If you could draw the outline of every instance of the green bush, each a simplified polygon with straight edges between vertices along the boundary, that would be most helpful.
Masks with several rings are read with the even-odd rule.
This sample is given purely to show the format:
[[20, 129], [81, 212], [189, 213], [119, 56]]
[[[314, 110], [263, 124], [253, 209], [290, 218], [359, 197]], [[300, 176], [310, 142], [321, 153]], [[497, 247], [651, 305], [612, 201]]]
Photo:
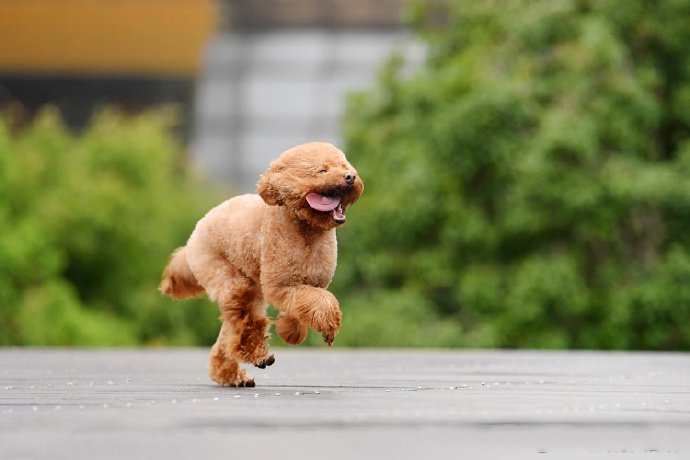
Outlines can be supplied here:
[[334, 287], [343, 304], [346, 326], [338, 340], [347, 344], [585, 348], [690, 349], [690, 47], [690, 1], [602, 0], [526, 0], [487, 2], [463, 1], [415, 1], [409, 9], [413, 24], [428, 44], [429, 58], [422, 70], [406, 77], [399, 57], [390, 58], [375, 90], [350, 97], [345, 123], [346, 151], [366, 182], [365, 196], [349, 212], [348, 226], [340, 232], [341, 255]]
[[[340, 259], [333, 286], [344, 312], [344, 326], [335, 343], [341, 346], [546, 347], [690, 350], [690, 134], [690, 0], [519, 0], [496, 2], [416, 0], [409, 7], [413, 25], [428, 44], [429, 57], [423, 69], [408, 77], [398, 55], [385, 64], [376, 89], [350, 98], [345, 123], [346, 151], [366, 182], [365, 196], [348, 211], [348, 225], [339, 232]], [[47, 109], [30, 127], [16, 131], [0, 120], [0, 345], [71, 345], [212, 344], [218, 329], [217, 308], [205, 300], [178, 302], [160, 297], [155, 287], [171, 250], [184, 243], [198, 218], [222, 199], [192, 175], [169, 132], [171, 115], [161, 111], [131, 118], [104, 111], [78, 136], [64, 128], [55, 112]], [[306, 343], [324, 346], [316, 333]]]
[[192, 344], [211, 343], [218, 329], [217, 310], [203, 300], [175, 304], [159, 296], [156, 288], [163, 268], [172, 249], [184, 243], [195, 223], [219, 199], [187, 171], [180, 148], [169, 133], [173, 117], [172, 112], [160, 111], [129, 118], [107, 111], [97, 116], [83, 133], [76, 135], [67, 130], [53, 110], [46, 109], [29, 128], [10, 133], [7, 121], [0, 121], [0, 305], [0, 345], [81, 345]]

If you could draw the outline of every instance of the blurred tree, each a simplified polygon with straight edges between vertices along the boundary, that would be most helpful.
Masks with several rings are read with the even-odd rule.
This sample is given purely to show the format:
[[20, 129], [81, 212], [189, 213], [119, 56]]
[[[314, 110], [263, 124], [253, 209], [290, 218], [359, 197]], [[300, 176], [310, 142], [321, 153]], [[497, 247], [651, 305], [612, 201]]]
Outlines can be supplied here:
[[46, 109], [29, 128], [10, 134], [8, 127], [11, 123], [0, 120], [0, 304], [0, 345], [109, 345], [171, 343], [211, 343], [217, 330], [217, 310], [204, 301], [173, 305], [156, 291], [161, 272], [171, 251], [184, 243], [195, 222], [218, 200], [183, 167], [183, 158], [169, 131], [173, 112], [159, 111], [128, 119], [113, 112], [102, 112], [81, 135], [76, 135], [66, 130], [55, 111]]
[[383, 69], [377, 89], [351, 97], [345, 122], [347, 151], [366, 183], [365, 196], [350, 212], [348, 227], [340, 232], [341, 258], [334, 286], [347, 312], [339, 344], [666, 349], [690, 350], [690, 0], [515, 0], [480, 2], [468, 1], [413, 1], [410, 11], [413, 24], [428, 43], [429, 57], [425, 68], [411, 77], [403, 75], [401, 59], [395, 55]]

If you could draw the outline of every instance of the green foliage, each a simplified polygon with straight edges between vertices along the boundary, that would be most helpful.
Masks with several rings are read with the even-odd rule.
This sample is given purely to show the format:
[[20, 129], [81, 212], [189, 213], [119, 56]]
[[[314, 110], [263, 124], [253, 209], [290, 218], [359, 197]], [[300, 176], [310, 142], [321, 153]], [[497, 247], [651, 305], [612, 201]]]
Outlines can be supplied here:
[[[366, 182], [365, 195], [348, 213], [348, 225], [339, 232], [340, 260], [333, 287], [344, 311], [344, 326], [335, 343], [341, 346], [532, 347], [690, 350], [690, 122], [690, 0], [509, 0], [488, 2], [414, 0], [409, 10], [412, 23], [427, 43], [430, 57], [422, 70], [406, 77], [400, 56], [393, 56], [382, 70], [377, 89], [351, 97], [345, 122], [346, 150]], [[46, 109], [29, 128], [11, 132], [8, 120], [0, 120], [0, 345], [72, 345], [211, 344], [218, 329], [217, 309], [206, 300], [181, 303], [161, 298], [155, 288], [171, 250], [183, 244], [198, 218], [220, 200], [187, 170], [179, 148], [168, 133], [172, 115], [162, 111], [132, 118], [104, 111], [78, 136], [64, 128], [55, 112]], [[307, 344], [324, 346], [318, 334], [310, 334]]]
[[690, 0], [518, 0], [490, 2], [463, 1], [415, 1], [409, 10], [413, 23], [428, 44], [429, 58], [423, 69], [411, 77], [404, 76], [400, 57], [393, 57], [382, 71], [377, 89], [350, 98], [345, 124], [347, 153], [366, 182], [365, 196], [349, 212], [348, 226], [340, 232], [341, 257], [334, 287], [344, 307], [346, 326], [338, 340], [348, 345], [550, 347], [658, 349], [690, 350], [690, 101]]
[[75, 135], [66, 129], [55, 112], [49, 109], [44, 111], [30, 127], [10, 135], [8, 123], [0, 121], [0, 294], [0, 345], [120, 345], [168, 343], [210, 343], [217, 330], [217, 310], [204, 301], [175, 304], [160, 297], [156, 289], [162, 270], [172, 249], [183, 244], [195, 223], [205, 211], [218, 201], [183, 166], [180, 150], [169, 133], [173, 114], [163, 111], [127, 118], [112, 112], [102, 112], [81, 135]]

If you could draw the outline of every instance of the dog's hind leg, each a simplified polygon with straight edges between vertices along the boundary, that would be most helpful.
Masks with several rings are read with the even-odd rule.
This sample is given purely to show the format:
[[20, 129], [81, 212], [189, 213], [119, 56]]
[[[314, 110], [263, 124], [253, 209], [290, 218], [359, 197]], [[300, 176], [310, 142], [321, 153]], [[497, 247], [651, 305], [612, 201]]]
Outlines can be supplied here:
[[265, 314], [265, 304], [259, 287], [255, 282], [231, 266], [215, 272], [215, 278], [205, 285], [209, 296], [218, 303], [223, 323], [218, 339], [211, 352], [209, 373], [212, 379], [222, 385], [242, 386], [251, 380], [243, 369], [239, 369], [239, 362], [251, 363], [262, 369], [274, 363], [275, 359], [269, 352], [267, 340], [270, 336], [268, 330], [270, 323]]
[[219, 336], [210, 353], [209, 358], [209, 378], [215, 382], [222, 386], [245, 387], [254, 387], [255, 383], [246, 370], [241, 368], [239, 361], [227, 353], [227, 348], [224, 344], [227, 340], [226, 336], [230, 333], [229, 328], [229, 323], [224, 323], [221, 329]]

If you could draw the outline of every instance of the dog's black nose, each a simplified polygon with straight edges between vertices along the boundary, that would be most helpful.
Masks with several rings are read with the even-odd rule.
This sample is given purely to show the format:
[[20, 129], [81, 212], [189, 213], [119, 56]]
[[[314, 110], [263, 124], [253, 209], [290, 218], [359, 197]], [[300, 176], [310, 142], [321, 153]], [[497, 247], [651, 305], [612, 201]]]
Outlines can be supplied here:
[[344, 177], [346, 182], [351, 185], [354, 181], [356, 177], [355, 175], [350, 173], [346, 173]]

